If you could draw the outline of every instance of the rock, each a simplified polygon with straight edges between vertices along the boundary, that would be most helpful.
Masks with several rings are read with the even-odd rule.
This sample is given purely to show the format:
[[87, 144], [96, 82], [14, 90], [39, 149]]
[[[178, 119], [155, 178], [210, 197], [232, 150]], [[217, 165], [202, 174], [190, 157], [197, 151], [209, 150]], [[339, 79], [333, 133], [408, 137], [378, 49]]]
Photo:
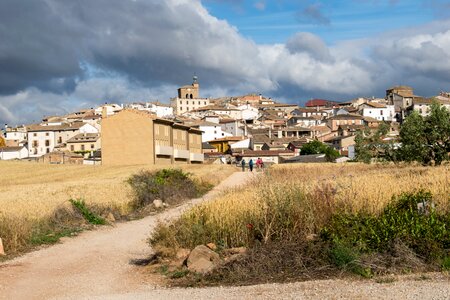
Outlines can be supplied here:
[[154, 207], [156, 208], [160, 208], [164, 207], [164, 205], [163, 201], [159, 199], [155, 199], [153, 202]]
[[108, 222], [113, 223], [116, 221], [116, 220], [114, 216], [110, 211], [106, 218]]
[[194, 272], [201, 273], [207, 273], [213, 270], [220, 262], [220, 256], [215, 252], [203, 245], [199, 245], [191, 251], [187, 260], [187, 266], [189, 270]]
[[217, 250], [217, 246], [213, 243], [209, 243], [205, 245], [210, 249], [214, 251]]
[[181, 248], [180, 250], [179, 248], [176, 254], [176, 258], [178, 259], [182, 259], [184, 260], [189, 257], [189, 255], [191, 251], [188, 249]]
[[6, 255], [5, 251], [4, 250], [2, 239], [0, 237], [0, 256], [2, 256]]
[[224, 254], [228, 255], [243, 254], [247, 252], [247, 248], [245, 247], [237, 247], [235, 248], [225, 249], [224, 252]]

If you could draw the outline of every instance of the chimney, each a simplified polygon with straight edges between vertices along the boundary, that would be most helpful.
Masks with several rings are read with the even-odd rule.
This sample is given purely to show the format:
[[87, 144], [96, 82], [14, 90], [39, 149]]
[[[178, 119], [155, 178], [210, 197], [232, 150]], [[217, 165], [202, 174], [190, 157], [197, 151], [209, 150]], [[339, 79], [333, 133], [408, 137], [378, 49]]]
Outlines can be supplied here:
[[102, 118], [107, 118], [107, 106], [103, 106], [102, 109]]

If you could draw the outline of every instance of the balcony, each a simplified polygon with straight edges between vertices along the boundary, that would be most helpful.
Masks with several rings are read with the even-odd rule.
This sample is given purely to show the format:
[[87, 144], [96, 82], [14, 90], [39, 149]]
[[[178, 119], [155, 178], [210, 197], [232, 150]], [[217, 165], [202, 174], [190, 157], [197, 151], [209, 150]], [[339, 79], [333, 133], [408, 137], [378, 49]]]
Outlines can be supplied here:
[[173, 156], [173, 147], [169, 146], [164, 146], [156, 145], [155, 148], [155, 153], [156, 155]]
[[174, 158], [189, 159], [190, 157], [189, 153], [190, 154], [188, 150], [174, 149]]
[[203, 162], [204, 160], [204, 155], [201, 153], [190, 153], [190, 160], [194, 162]]

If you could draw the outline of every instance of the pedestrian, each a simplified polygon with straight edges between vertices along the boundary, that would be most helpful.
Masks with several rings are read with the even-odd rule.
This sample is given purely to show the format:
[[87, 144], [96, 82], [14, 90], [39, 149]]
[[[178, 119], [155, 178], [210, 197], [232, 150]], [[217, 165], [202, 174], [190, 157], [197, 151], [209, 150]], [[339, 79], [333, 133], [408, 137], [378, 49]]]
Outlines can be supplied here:
[[258, 170], [262, 168], [261, 167], [262, 162], [261, 158], [258, 158], [256, 162], [256, 165]]
[[250, 159], [249, 164], [249, 169], [251, 173], [253, 170], [253, 159]]
[[241, 160], [242, 173], [243, 172], [245, 171], [245, 166], [246, 162], [244, 158]]

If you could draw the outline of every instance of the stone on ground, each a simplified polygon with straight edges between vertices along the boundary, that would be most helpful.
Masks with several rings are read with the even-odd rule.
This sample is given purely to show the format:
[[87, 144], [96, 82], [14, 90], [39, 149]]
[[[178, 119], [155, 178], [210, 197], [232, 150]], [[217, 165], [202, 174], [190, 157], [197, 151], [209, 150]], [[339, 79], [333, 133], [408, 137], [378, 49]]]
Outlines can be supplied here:
[[207, 273], [211, 271], [219, 264], [220, 260], [220, 256], [215, 252], [203, 245], [199, 245], [191, 252], [187, 260], [187, 265], [189, 270], [194, 272], [201, 273]]
[[164, 207], [163, 201], [159, 199], [155, 199], [153, 202], [154, 207], [156, 208], [160, 208]]
[[4, 255], [2, 256], [6, 255], [6, 254], [4, 250], [2, 239], [0, 237], [0, 255]]

